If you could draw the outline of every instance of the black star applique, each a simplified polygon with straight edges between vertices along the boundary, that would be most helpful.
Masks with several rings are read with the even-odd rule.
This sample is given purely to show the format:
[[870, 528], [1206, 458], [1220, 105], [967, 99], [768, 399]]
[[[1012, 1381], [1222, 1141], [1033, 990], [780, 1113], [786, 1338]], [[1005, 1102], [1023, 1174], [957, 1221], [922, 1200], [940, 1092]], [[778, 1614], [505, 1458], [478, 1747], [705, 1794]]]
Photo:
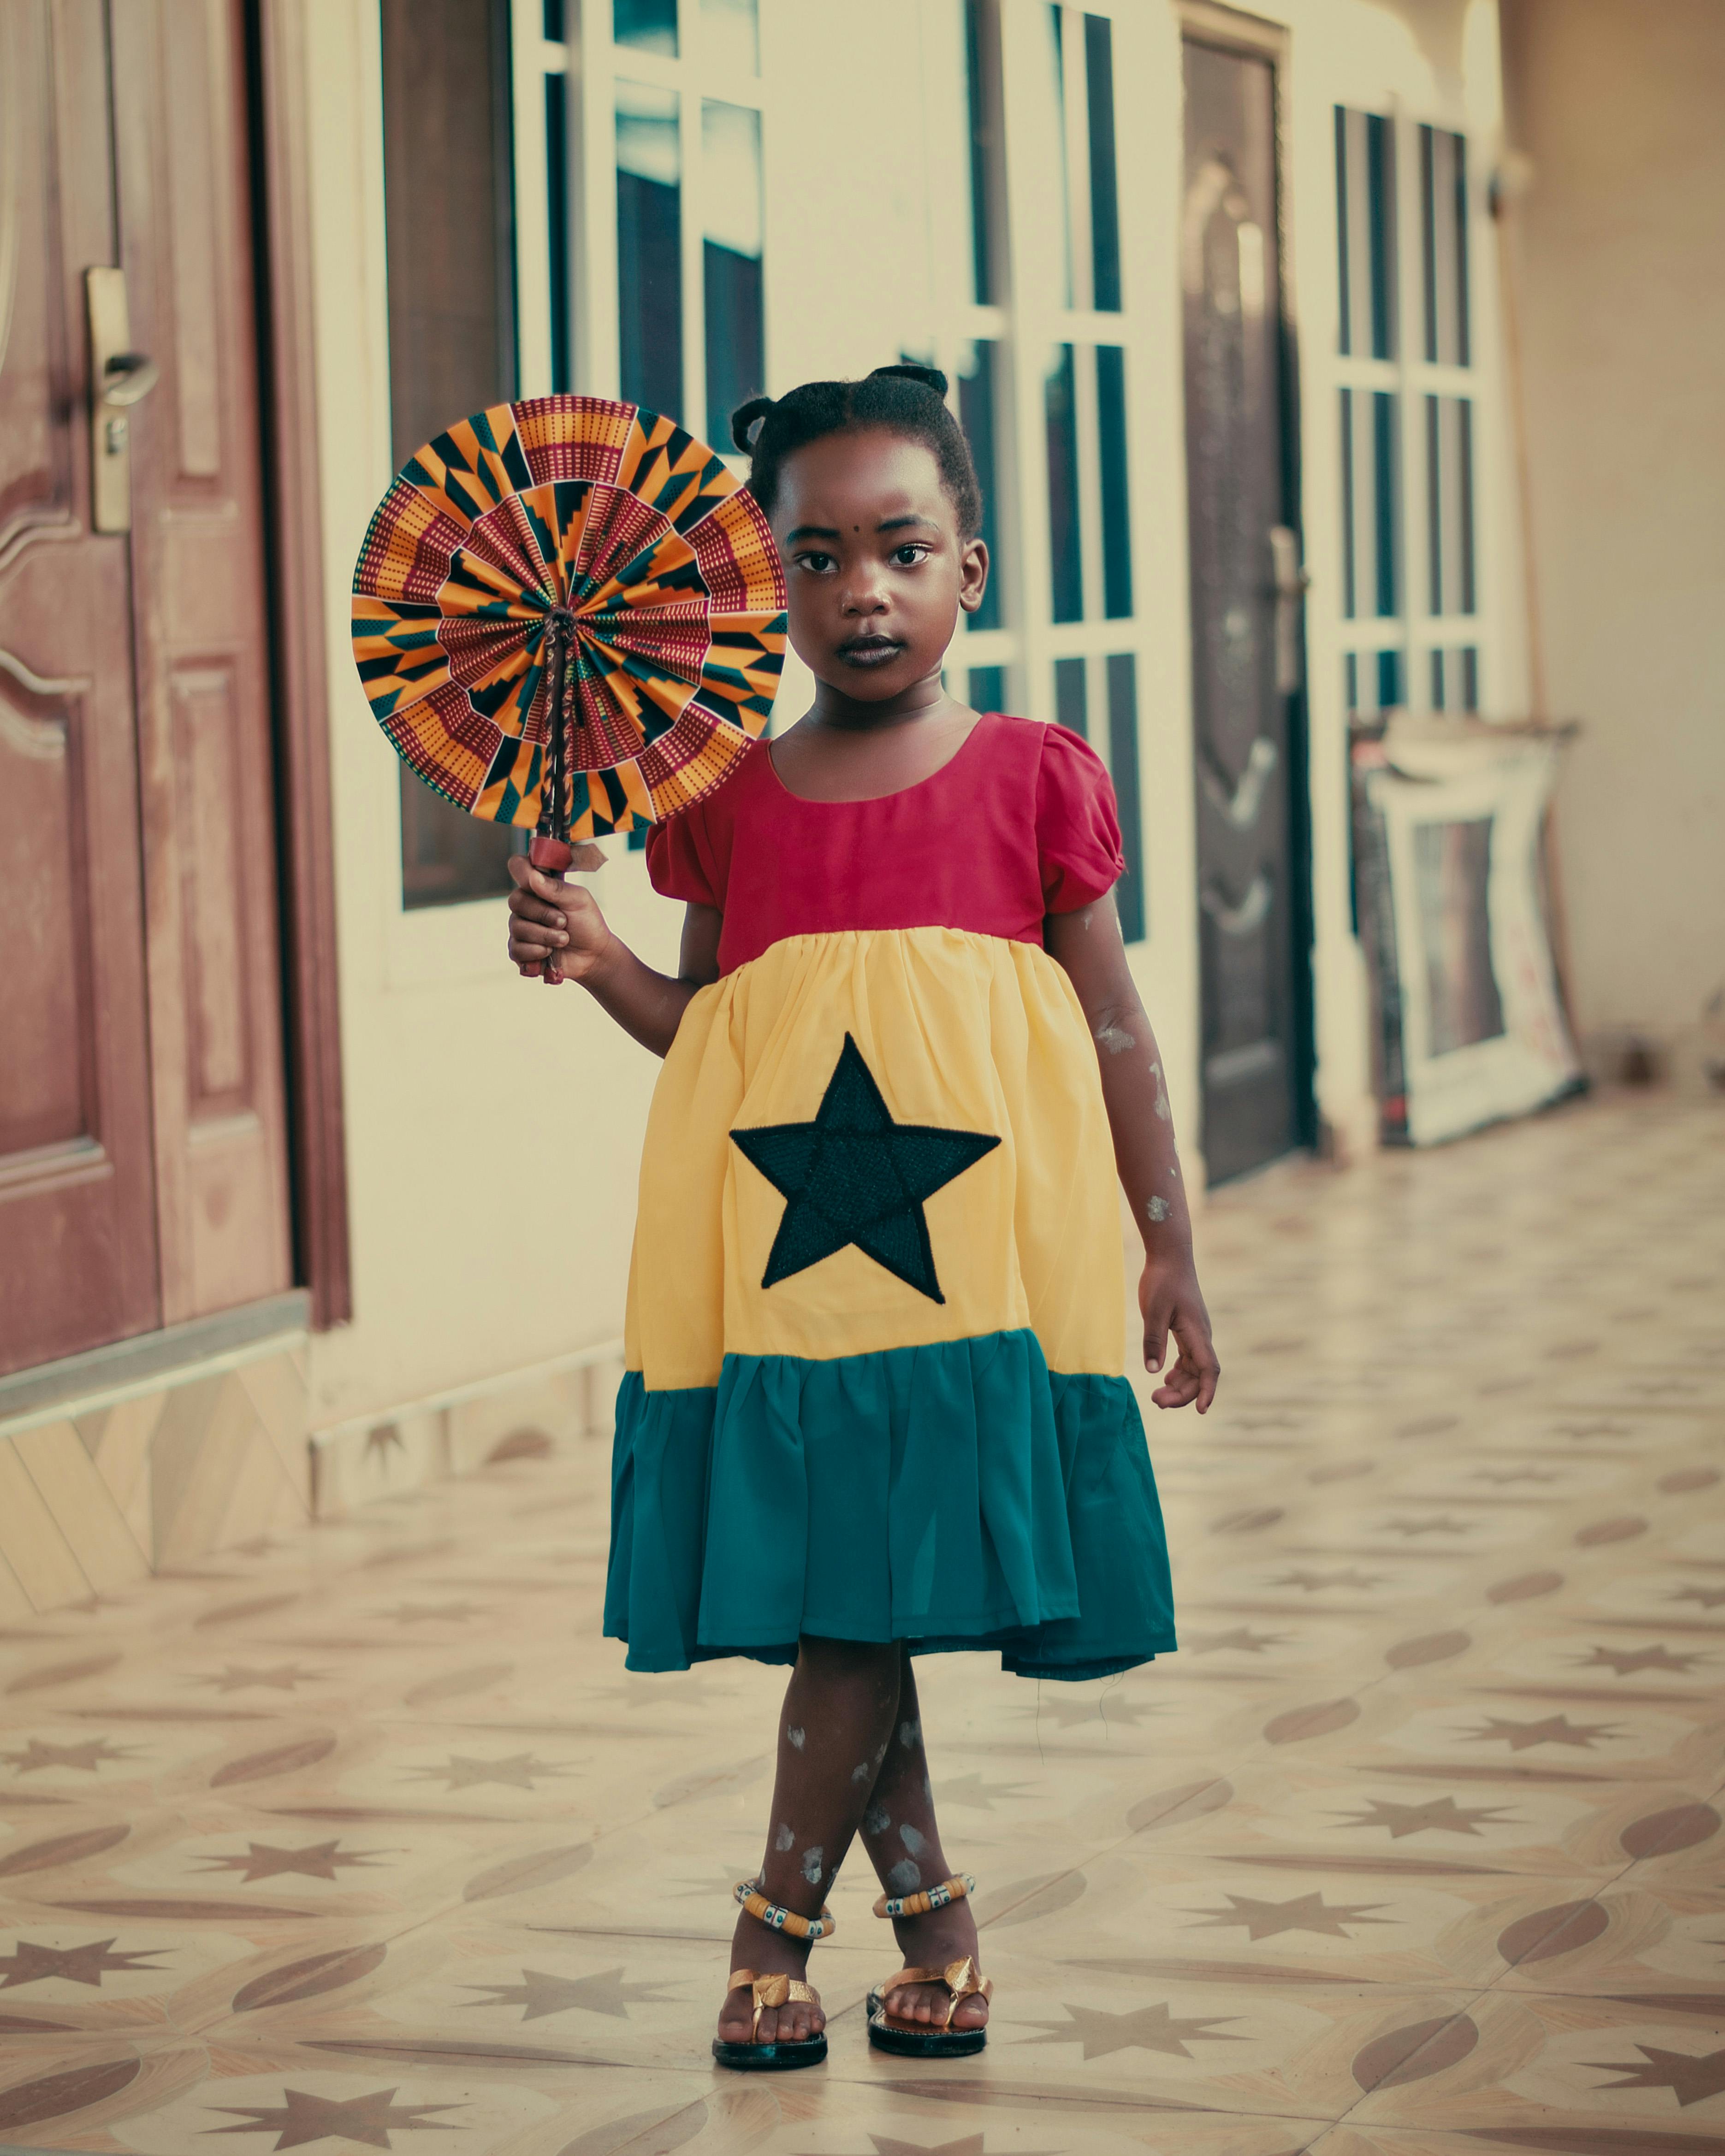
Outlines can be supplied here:
[[937, 1303], [944, 1301], [933, 1259], [923, 1203], [1001, 1142], [996, 1135], [896, 1122], [852, 1036], [847, 1033], [834, 1071], [812, 1122], [732, 1131], [733, 1142], [787, 1200], [761, 1284], [767, 1288], [853, 1244], [883, 1268]]

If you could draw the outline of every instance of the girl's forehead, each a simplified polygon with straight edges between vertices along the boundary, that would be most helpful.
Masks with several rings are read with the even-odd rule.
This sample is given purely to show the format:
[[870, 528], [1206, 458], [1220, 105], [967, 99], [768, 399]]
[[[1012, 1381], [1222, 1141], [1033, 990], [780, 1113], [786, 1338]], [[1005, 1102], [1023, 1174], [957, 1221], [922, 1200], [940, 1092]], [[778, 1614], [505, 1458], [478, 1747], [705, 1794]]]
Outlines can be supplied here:
[[912, 509], [945, 522], [952, 516], [935, 454], [926, 444], [878, 429], [866, 432], [823, 436], [788, 454], [781, 463], [776, 521], [803, 522], [806, 512], [820, 501], [847, 505], [852, 516], [872, 511], [885, 516]]

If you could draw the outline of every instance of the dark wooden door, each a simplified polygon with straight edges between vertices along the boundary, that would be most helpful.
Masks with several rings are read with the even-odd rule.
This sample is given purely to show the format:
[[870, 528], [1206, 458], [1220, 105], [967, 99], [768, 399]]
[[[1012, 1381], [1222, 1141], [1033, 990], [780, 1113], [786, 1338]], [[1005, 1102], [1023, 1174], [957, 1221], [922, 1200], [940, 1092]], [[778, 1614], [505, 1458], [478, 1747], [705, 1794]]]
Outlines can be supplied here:
[[1300, 667], [1298, 552], [1290, 521], [1284, 429], [1288, 424], [1280, 280], [1273, 64], [1269, 58], [1188, 39], [1185, 45], [1185, 182], [1182, 239], [1202, 1001], [1203, 1146], [1211, 1180], [1227, 1179], [1287, 1152], [1304, 1137], [1309, 1087], [1304, 1035], [1303, 861], [1295, 834], [1304, 769], [1295, 768]]
[[[239, 0], [129, 0], [111, 12], [99, 0], [11, 0], [0, 12], [0, 1371], [26, 1366], [267, 1293], [290, 1284], [251, 285]], [[86, 271], [125, 269], [132, 344], [160, 366], [157, 388], [126, 411], [133, 530], [95, 529]]]

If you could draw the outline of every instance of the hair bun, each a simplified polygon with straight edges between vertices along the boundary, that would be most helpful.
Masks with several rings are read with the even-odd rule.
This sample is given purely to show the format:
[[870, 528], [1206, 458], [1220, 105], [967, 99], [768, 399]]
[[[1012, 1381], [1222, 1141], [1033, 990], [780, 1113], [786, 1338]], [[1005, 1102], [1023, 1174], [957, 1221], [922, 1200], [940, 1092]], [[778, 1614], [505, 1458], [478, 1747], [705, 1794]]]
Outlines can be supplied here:
[[892, 377], [905, 379], [928, 388], [939, 397], [945, 398], [949, 386], [947, 375], [937, 367], [917, 362], [908, 362], [874, 367], [869, 378]]
[[736, 449], [744, 454], [753, 455], [755, 444], [750, 431], [775, 409], [776, 399], [763, 395], [749, 399], [735, 409], [731, 417], [731, 435]]

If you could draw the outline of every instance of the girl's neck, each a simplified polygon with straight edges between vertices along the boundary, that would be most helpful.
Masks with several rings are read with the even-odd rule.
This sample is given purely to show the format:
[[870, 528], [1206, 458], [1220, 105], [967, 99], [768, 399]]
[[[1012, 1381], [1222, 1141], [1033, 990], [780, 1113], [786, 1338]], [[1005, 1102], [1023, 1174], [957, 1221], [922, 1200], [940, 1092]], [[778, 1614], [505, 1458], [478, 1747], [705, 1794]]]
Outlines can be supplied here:
[[938, 670], [888, 699], [868, 701], [850, 696], [842, 689], [822, 680], [816, 682], [815, 699], [799, 726], [846, 736], [883, 734], [940, 716], [959, 708], [945, 688]]
[[937, 674], [893, 698], [870, 704], [861, 703], [821, 683], [815, 703], [801, 720], [772, 743], [769, 751], [774, 770], [785, 789], [806, 799], [837, 802], [878, 798], [906, 790], [936, 773], [960, 752], [976, 722], [976, 713], [946, 694]]

